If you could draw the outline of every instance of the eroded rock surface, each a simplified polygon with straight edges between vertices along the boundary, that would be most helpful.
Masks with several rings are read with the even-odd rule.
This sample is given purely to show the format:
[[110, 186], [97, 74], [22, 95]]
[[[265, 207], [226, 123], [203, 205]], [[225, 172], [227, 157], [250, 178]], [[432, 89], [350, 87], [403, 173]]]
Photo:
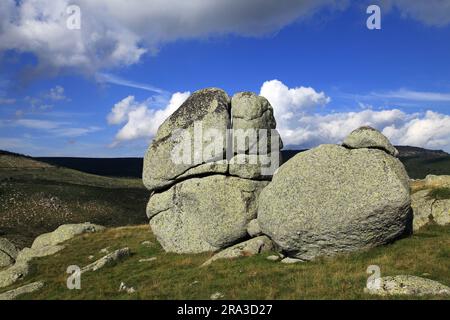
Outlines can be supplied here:
[[409, 178], [401, 162], [386, 152], [376, 149], [349, 149], [335, 145], [323, 145], [297, 155], [279, 168], [271, 183], [263, 190], [259, 198], [258, 220], [263, 233], [267, 235], [290, 256], [304, 260], [310, 260], [316, 257], [374, 247], [391, 242], [410, 233], [412, 229], [412, 215], [410, 204]]

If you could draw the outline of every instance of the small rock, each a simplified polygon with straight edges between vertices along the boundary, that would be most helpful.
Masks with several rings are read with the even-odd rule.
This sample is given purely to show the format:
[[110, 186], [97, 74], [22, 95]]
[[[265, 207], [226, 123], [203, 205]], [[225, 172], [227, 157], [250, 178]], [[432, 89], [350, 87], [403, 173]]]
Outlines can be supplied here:
[[3, 288], [11, 285], [15, 283], [20, 280], [22, 280], [29, 274], [34, 271], [35, 266], [30, 264], [27, 262], [22, 263], [21, 261], [21, 263], [17, 263], [5, 270], [1, 271], [0, 272], [0, 288]]
[[90, 260], [93, 260], [95, 258], [93, 257], [95, 256], [92, 255], [88, 256], [89, 261]]
[[218, 300], [224, 298], [224, 295], [222, 293], [218, 292], [217, 292], [213, 294], [212, 294], [210, 298], [212, 300]]
[[140, 263], [145, 262], [151, 262], [157, 260], [157, 257], [150, 257], [152, 258], [140, 259], [139, 261]]
[[265, 259], [272, 261], [277, 261], [281, 258], [279, 256], [275, 255], [271, 255], [269, 256]]
[[258, 236], [262, 234], [262, 232], [257, 219], [252, 219], [247, 226], [247, 233], [251, 236], [249, 237], [254, 237]]
[[196, 281], [193, 282], [189, 284], [189, 286], [193, 286], [199, 283], [200, 282], [196, 280]]
[[146, 246], [151, 246], [152, 244], [152, 242], [150, 241], [143, 241], [141, 244], [141, 245]]
[[100, 269], [106, 266], [106, 265], [110, 265], [127, 257], [130, 256], [131, 252], [129, 248], [127, 247], [115, 251], [86, 266], [82, 268], [81, 273], [84, 273], [90, 271], [95, 271]]
[[293, 264], [297, 263], [304, 262], [303, 260], [294, 258], [287, 257], [283, 259], [282, 258], [281, 263], [288, 264]]
[[129, 294], [135, 293], [137, 291], [132, 287], [127, 287], [125, 283], [123, 282], [122, 281], [119, 287], [119, 292], [127, 292]]
[[0, 268], [5, 267], [12, 265], [15, 261], [18, 254], [18, 250], [8, 239], [4, 238], [0, 238]]
[[273, 244], [271, 240], [266, 236], [260, 236], [235, 245], [224, 250], [216, 254], [205, 262], [202, 267], [210, 265], [213, 262], [220, 259], [232, 259], [245, 256], [252, 256], [260, 253], [269, 251], [273, 249]]
[[399, 155], [398, 151], [382, 133], [377, 130], [373, 128], [368, 126], [364, 126], [357, 129], [351, 132], [345, 139], [343, 143], [343, 146], [354, 149], [371, 148], [380, 149], [395, 157]]
[[100, 253], [104, 254], [108, 254], [109, 252], [109, 247], [107, 247], [102, 249], [101, 248]]
[[78, 235], [86, 233], [92, 233], [104, 230], [104, 227], [86, 222], [88, 223], [76, 224], [70, 224], [62, 225], [52, 232], [40, 235], [34, 241], [32, 245], [32, 249], [34, 249], [61, 244], [61, 243], [71, 239]]
[[13, 300], [17, 297], [23, 294], [30, 293], [34, 292], [40, 289], [44, 286], [44, 282], [39, 281], [8, 291], [4, 293], [0, 294], [0, 300]]
[[369, 286], [363, 290], [366, 293], [383, 296], [394, 295], [411, 295], [415, 296], [432, 295], [450, 295], [450, 287], [444, 285], [436, 281], [411, 275], [399, 275], [397, 276], [390, 276], [379, 278], [379, 282]]
[[39, 258], [48, 256], [53, 255], [64, 249], [66, 247], [63, 245], [52, 245], [48, 246], [35, 248], [25, 248], [19, 252], [19, 253], [16, 260], [17, 263], [27, 263], [31, 261], [31, 260], [35, 258]]

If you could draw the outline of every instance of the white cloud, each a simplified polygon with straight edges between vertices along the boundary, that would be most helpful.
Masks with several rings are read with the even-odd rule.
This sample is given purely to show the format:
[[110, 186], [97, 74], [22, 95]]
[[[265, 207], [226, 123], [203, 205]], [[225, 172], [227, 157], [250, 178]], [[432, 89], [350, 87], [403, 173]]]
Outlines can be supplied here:
[[100, 83], [108, 83], [127, 87], [145, 90], [147, 91], [154, 92], [161, 94], [165, 93], [165, 91], [164, 90], [151, 85], [136, 82], [125, 79], [108, 73], [97, 73], [96, 76], [96, 80]]
[[355, 112], [332, 112], [327, 114], [317, 113], [317, 108], [327, 103], [329, 99], [323, 92], [319, 93], [313, 89], [306, 90], [290, 89], [280, 82], [274, 80], [263, 83], [260, 94], [266, 97], [273, 106], [277, 121], [277, 127], [286, 145], [293, 145], [304, 148], [308, 148], [325, 143], [341, 143], [345, 137], [353, 130], [361, 126], [368, 125], [372, 126], [383, 132], [396, 145], [409, 145], [430, 148], [437, 148], [450, 151], [450, 115], [429, 111], [425, 113], [406, 113], [397, 109], [375, 111], [365, 105], [359, 105], [365, 109]]
[[26, 118], [24, 119], [9, 120], [5, 120], [0, 124], [8, 126], [16, 126], [33, 130], [43, 131], [55, 136], [62, 137], [77, 137], [82, 136], [99, 131], [102, 129], [96, 126], [80, 127], [75, 127], [69, 122], [60, 121], [56, 121], [37, 119]]
[[325, 105], [332, 100], [322, 92], [316, 92], [312, 87], [298, 87], [290, 89], [279, 80], [273, 80], [269, 81], [265, 81], [260, 90], [260, 95], [265, 97], [273, 104], [277, 106], [275, 110], [275, 116], [279, 125], [288, 127], [290, 122], [297, 116], [302, 113], [307, 111], [307, 109]]
[[406, 145], [421, 146], [438, 149], [442, 148], [450, 152], [450, 115], [445, 115], [432, 111], [428, 111], [421, 117], [417, 117], [407, 122], [400, 126], [396, 126], [394, 125], [385, 127], [383, 133], [395, 141], [399, 144]]
[[371, 93], [371, 96], [381, 98], [388, 98], [405, 100], [416, 101], [440, 102], [450, 102], [450, 93], [434, 92], [422, 91], [418, 91], [403, 89], [398, 89], [400, 90], [385, 92], [375, 92]]
[[118, 132], [112, 145], [115, 146], [124, 141], [153, 137], [156, 133], [160, 125], [189, 97], [190, 93], [188, 92], [178, 92], [173, 94], [167, 104], [161, 108], [154, 108], [152, 105], [154, 100], [150, 99], [142, 102], [137, 102], [134, 96], [130, 96], [117, 103], [112, 109], [110, 113], [107, 117], [108, 123], [112, 125], [125, 124]]
[[69, 101], [70, 99], [65, 96], [65, 91], [64, 87], [58, 85], [53, 88], [50, 89], [49, 93], [45, 95], [45, 99], [46, 98], [53, 101]]
[[126, 121], [128, 116], [128, 113], [134, 108], [136, 104], [134, 96], [129, 96], [115, 104], [113, 108], [107, 117], [108, 124], [115, 125], [120, 124]]
[[[127, 0], [26, 0], [1, 0], [0, 5], [0, 51], [11, 50], [34, 53], [38, 58], [41, 71], [56, 71], [62, 68], [69, 68], [73, 71], [93, 73], [99, 70], [135, 64], [148, 52], [157, 52], [161, 45], [180, 39], [195, 39], [232, 34], [244, 36], [259, 36], [272, 33], [295, 21], [308, 19], [321, 10], [336, 11], [348, 8], [350, 2], [346, 0], [251, 0], [241, 1], [219, 0], [212, 1], [196, 0]], [[428, 25], [445, 26], [450, 23], [450, 2], [441, 0], [383, 0], [385, 11], [395, 8], [404, 16], [417, 20]], [[81, 9], [81, 30], [69, 30], [66, 25], [68, 17], [66, 10], [69, 5], [78, 5]]]
[[0, 105], [6, 105], [15, 104], [16, 100], [17, 99], [9, 98], [1, 98], [0, 96]]
[[448, 25], [450, 22], [450, 2], [446, 0], [429, 0], [425, 1], [421, 0], [382, 0], [383, 7], [390, 10], [394, 8], [400, 11], [401, 15], [406, 18], [411, 18], [431, 26], [442, 27]]
[[[236, 34], [247, 36], [257, 36], [273, 32], [296, 20], [309, 17], [322, 8], [330, 10], [343, 8], [348, 0], [270, 0], [266, 1], [254, 0], [239, 1], [219, 0], [212, 1], [196, 0], [127, 0], [38, 0], [1, 0], [0, 5], [0, 51], [15, 49], [20, 52], [31, 52], [37, 55], [40, 67], [46, 69], [71, 68], [80, 72], [94, 72], [100, 69], [133, 64], [139, 61], [146, 52], [156, 52], [162, 44], [180, 39], [203, 38], [213, 35]], [[81, 30], [69, 30], [66, 26], [68, 15], [66, 11], [69, 4], [81, 7]]]
[[57, 128], [64, 124], [64, 123], [52, 121], [45, 120], [31, 119], [19, 119], [14, 122], [16, 125], [32, 129], [38, 129], [49, 130]]

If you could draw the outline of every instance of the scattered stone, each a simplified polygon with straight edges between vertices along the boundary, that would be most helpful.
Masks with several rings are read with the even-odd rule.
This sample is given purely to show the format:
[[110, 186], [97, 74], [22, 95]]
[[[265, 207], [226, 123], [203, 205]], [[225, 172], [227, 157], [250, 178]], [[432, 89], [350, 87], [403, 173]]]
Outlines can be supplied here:
[[256, 237], [262, 235], [262, 232], [257, 219], [252, 219], [247, 226], [247, 233], [248, 233], [250, 237]]
[[35, 258], [39, 258], [48, 256], [53, 255], [64, 249], [66, 247], [63, 245], [56, 245], [52, 246], [49, 246], [37, 248], [33, 249], [34, 248], [25, 248], [19, 252], [18, 256], [17, 257], [17, 263], [27, 263], [31, 261], [31, 260]]
[[0, 238], [0, 268], [7, 267], [8, 267], [15, 263], [16, 257], [17, 259], [18, 250], [8, 239], [4, 238]]
[[384, 135], [377, 130], [368, 126], [364, 126], [366, 127], [361, 127], [355, 130], [348, 135], [343, 142], [343, 146], [353, 149], [370, 148], [378, 149], [382, 150], [395, 157], [399, 155], [398, 151], [390, 142]]
[[123, 282], [122, 281], [119, 287], [119, 292], [125, 292], [129, 294], [132, 294], [136, 292], [136, 290], [132, 287], [127, 287], [125, 283]]
[[104, 248], [99, 251], [100, 253], [104, 254], [108, 254], [109, 252], [109, 247], [105, 248]]
[[258, 220], [264, 234], [268, 235], [280, 248], [290, 256], [304, 260], [310, 260], [320, 256], [324, 256], [370, 248], [389, 243], [403, 236], [410, 234], [412, 230], [412, 211], [410, 207], [410, 200], [409, 178], [402, 163], [396, 158], [379, 149], [349, 149], [335, 145], [323, 145], [297, 155], [281, 166], [270, 184], [260, 193], [258, 209]]
[[101, 231], [105, 229], [103, 226], [93, 224], [89, 223], [75, 224], [68, 224], [58, 227], [55, 231], [38, 236], [34, 241], [32, 245], [32, 249], [36, 249], [44, 247], [57, 245], [62, 243], [73, 238], [78, 235], [85, 233], [92, 233]]
[[169, 252], [184, 253], [196, 253], [210, 251], [215, 251], [233, 244], [247, 236], [247, 223], [257, 216], [257, 199], [262, 189], [267, 185], [268, 181], [255, 181], [220, 175], [213, 175], [201, 178], [193, 178], [179, 183], [163, 193], [153, 195], [147, 207], [147, 214], [152, 217], [150, 225], [153, 232], [164, 249]]
[[222, 293], [218, 292], [215, 293], [210, 296], [211, 301], [212, 300], [218, 300], [224, 298], [224, 295]]
[[281, 263], [288, 264], [293, 264], [297, 263], [304, 262], [304, 260], [293, 258], [287, 257], [283, 259], [282, 258]]
[[276, 255], [271, 255], [266, 258], [266, 259], [270, 261], [276, 261], [280, 260], [280, 257]]
[[95, 257], [92, 255], [88, 256], [89, 261], [90, 260], [93, 260]]
[[140, 263], [145, 262], [149, 262], [156, 261], [157, 259], [157, 257], [152, 257], [150, 258], [140, 259], [139, 261]]
[[425, 187], [428, 189], [439, 188], [450, 188], [450, 175], [427, 175], [425, 179], [424, 178], [425, 183]]
[[44, 285], [44, 282], [39, 281], [8, 291], [4, 293], [0, 294], [0, 300], [13, 300], [19, 296], [25, 294], [34, 292], [41, 289]]
[[433, 190], [427, 189], [425, 190], [417, 191], [411, 195], [411, 205], [414, 214], [413, 227], [415, 231], [426, 225], [430, 222], [435, 223], [439, 225], [445, 225], [450, 223], [450, 199], [444, 199], [440, 200], [431, 198], [427, 195]]
[[[411, 275], [399, 275], [397, 276], [389, 276], [376, 279], [373, 284], [364, 289], [364, 292], [371, 294], [383, 296], [396, 295], [410, 295], [414, 296], [435, 295], [450, 295], [450, 287], [444, 285], [436, 281]], [[377, 280], [380, 281], [377, 286]]]
[[125, 258], [130, 256], [131, 252], [129, 248], [125, 247], [126, 248], [119, 249], [103, 257], [88, 265], [81, 269], [81, 273], [84, 273], [90, 271], [96, 271], [108, 265], [111, 265]]
[[193, 281], [193, 282], [189, 284], [189, 286], [193, 286], [199, 284], [199, 281], [195, 280], [197, 281]]
[[147, 240], [148, 241], [143, 241], [141, 244], [141, 245], [146, 246], [151, 246], [152, 244], [152, 242]]
[[247, 256], [252, 256], [263, 252], [267, 252], [273, 249], [273, 244], [271, 240], [266, 236], [259, 236], [259, 237], [251, 239], [228, 248], [216, 254], [205, 262], [202, 267], [210, 265], [213, 262], [220, 259], [232, 259]]
[[84, 223], [82, 224], [78, 224], [62, 225], [53, 232], [44, 234], [39, 236], [35, 239], [31, 248], [25, 248], [18, 253], [16, 259], [15, 264], [7, 269], [0, 272], [0, 288], [7, 287], [24, 278], [30, 273], [34, 271], [34, 267], [30, 263], [32, 259], [53, 255], [65, 248], [65, 246], [60, 244], [80, 234], [88, 232], [88, 233], [100, 231], [104, 229], [104, 227], [88, 223]]
[[29, 274], [35, 270], [33, 265], [32, 267], [29, 263], [15, 263], [14, 265], [5, 270], [1, 271], [0, 272], [0, 288], [3, 288], [11, 285], [15, 283], [20, 280], [22, 280]]

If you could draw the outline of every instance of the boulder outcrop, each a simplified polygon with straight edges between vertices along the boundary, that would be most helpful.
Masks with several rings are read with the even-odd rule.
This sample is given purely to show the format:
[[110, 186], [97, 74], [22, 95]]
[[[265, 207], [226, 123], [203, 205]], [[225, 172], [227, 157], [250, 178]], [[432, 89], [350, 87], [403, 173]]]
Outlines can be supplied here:
[[250, 221], [256, 218], [258, 198], [261, 191], [270, 181], [272, 173], [278, 166], [280, 160], [279, 151], [281, 145], [271, 104], [265, 98], [246, 92], [236, 94], [231, 100], [223, 90], [212, 88], [197, 91], [189, 98], [162, 124], [145, 157], [143, 173], [143, 182], [151, 193], [147, 209], [147, 213], [152, 230], [165, 251], [181, 253], [194, 253], [219, 250], [237, 243], [248, 237], [247, 228]]
[[323, 145], [297, 155], [281, 166], [271, 182], [262, 192], [259, 198], [258, 221], [264, 234], [268, 235], [287, 255], [303, 260], [310, 260], [316, 257], [374, 247], [391, 242], [410, 233], [412, 229], [412, 214], [410, 202], [409, 178], [401, 162], [386, 151], [375, 148], [348, 148], [336, 145]]

